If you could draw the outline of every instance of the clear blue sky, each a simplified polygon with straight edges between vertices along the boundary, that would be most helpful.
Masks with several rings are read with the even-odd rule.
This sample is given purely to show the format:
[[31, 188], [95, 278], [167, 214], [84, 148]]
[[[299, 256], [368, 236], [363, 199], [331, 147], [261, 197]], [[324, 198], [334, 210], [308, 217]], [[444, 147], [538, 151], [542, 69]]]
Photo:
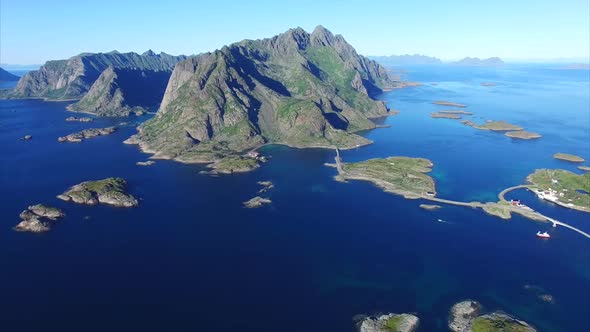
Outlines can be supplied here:
[[466, 56], [516, 58], [588, 57], [590, 52], [590, 6], [588, 0], [502, 0], [490, 1], [464, 0], [398, 1], [394, 0], [336, 1], [306, 0], [288, 1], [205, 1], [162, 1], [134, 0], [70, 1], [0, 0], [0, 62], [12, 64], [42, 63], [47, 60], [66, 58], [82, 52], [131, 51], [142, 52], [150, 48], [157, 52], [163, 51], [173, 54], [193, 54], [213, 50], [234, 41], [268, 37], [299, 25], [310, 32], [317, 24], [322, 24], [333, 32], [341, 34], [361, 53], [367, 55], [381, 55], [417, 53], [452, 59]]

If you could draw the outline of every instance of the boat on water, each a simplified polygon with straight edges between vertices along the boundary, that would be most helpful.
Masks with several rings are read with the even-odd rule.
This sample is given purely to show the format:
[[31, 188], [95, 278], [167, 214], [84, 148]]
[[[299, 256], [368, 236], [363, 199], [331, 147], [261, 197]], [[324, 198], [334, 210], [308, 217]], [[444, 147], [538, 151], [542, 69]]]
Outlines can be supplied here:
[[551, 237], [549, 233], [547, 232], [543, 232], [542, 234], [539, 230], [536, 235], [539, 238], [549, 238]]

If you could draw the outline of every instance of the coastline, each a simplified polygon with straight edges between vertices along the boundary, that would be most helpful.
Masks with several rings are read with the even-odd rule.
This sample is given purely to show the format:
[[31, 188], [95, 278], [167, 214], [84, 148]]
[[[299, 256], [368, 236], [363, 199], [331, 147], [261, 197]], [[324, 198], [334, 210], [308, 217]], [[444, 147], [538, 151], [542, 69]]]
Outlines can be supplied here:
[[507, 188], [502, 191], [498, 194], [499, 202], [464, 202], [435, 197], [436, 192], [430, 193], [418, 193], [402, 190], [393, 185], [388, 182], [370, 177], [347, 174], [343, 169], [338, 149], [336, 149], [337, 154], [335, 158], [336, 164], [324, 164], [330, 167], [336, 167], [338, 174], [334, 177], [336, 181], [345, 182], [349, 179], [370, 182], [386, 192], [401, 196], [407, 199], [422, 199], [447, 204], [481, 209], [488, 214], [504, 219], [511, 219], [511, 213], [515, 213], [534, 221], [544, 222], [548, 222], [568, 228], [590, 239], [590, 234], [568, 224], [546, 216], [534, 210], [515, 206], [508, 204], [504, 197], [507, 192], [518, 189], [529, 188], [529, 185], [519, 185]]

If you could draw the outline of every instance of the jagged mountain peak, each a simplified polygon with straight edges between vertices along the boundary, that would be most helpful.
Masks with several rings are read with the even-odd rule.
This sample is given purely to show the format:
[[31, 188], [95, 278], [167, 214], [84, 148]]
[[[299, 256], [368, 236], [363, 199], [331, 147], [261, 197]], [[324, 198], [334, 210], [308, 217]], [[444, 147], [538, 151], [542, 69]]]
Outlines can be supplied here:
[[132, 140], [141, 144], [144, 149], [157, 153], [161, 157], [177, 158], [186, 161], [211, 161], [221, 154], [230, 154], [267, 142], [277, 141], [298, 146], [316, 145], [350, 147], [368, 143], [365, 139], [353, 133], [359, 130], [374, 128], [375, 124], [368, 119], [388, 114], [383, 102], [373, 100], [372, 96], [382, 88], [395, 86], [382, 66], [360, 55], [339, 35], [334, 35], [323, 27], [318, 27], [311, 34], [300, 28], [294, 28], [270, 38], [237, 42], [210, 53], [201, 54], [176, 64], [157, 115], [141, 125], [139, 134]]

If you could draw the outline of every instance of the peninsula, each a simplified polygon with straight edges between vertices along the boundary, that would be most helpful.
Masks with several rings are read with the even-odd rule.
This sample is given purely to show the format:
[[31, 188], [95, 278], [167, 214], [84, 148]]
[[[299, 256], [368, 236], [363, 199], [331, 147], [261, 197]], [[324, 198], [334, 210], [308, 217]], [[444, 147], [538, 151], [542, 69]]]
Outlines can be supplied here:
[[396, 87], [400, 82], [392, 80], [381, 65], [360, 55], [341, 35], [335, 35], [320, 25], [311, 34], [298, 27], [271, 38], [258, 40], [246, 40], [223, 47], [213, 52], [201, 54], [178, 63], [173, 71], [157, 115], [137, 128], [139, 132], [125, 143], [138, 144], [143, 151], [154, 154], [154, 158], [173, 159], [184, 162], [215, 162], [227, 156], [249, 150], [266, 143], [280, 143], [297, 147], [329, 147], [352, 148], [372, 143], [355, 132], [376, 128], [371, 118], [386, 116], [389, 112], [384, 102], [373, 99], [384, 89]]
[[127, 182], [121, 178], [108, 178], [101, 180], [83, 182], [72, 187], [62, 194], [58, 195], [57, 197], [65, 201], [70, 201], [81, 204], [95, 205], [99, 203], [120, 207], [133, 207], [138, 205], [138, 200], [126, 192]]

